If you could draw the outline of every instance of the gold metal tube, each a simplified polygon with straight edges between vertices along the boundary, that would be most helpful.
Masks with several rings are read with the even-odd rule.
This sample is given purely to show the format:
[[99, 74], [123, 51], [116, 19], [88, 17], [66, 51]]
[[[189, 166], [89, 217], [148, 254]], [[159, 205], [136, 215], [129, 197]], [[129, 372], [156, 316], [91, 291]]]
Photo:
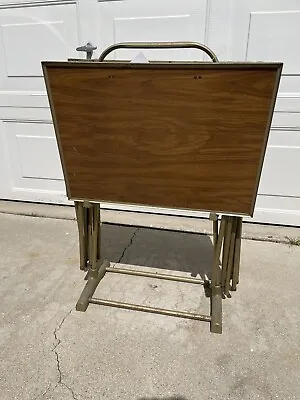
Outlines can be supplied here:
[[232, 290], [235, 291], [239, 282], [239, 278], [240, 260], [241, 245], [242, 227], [242, 218], [240, 217], [236, 217], [238, 218], [237, 225], [236, 237], [235, 246], [234, 262], [232, 278]]
[[212, 288], [211, 305], [211, 325], [210, 329], [212, 333], [217, 333], [221, 334], [222, 332], [222, 290], [221, 286], [213, 286]]
[[87, 208], [83, 206], [83, 223], [84, 239], [85, 257], [87, 265], [86, 263], [86, 269], [88, 269], [89, 257], [89, 242], [88, 237], [89, 239], [88, 230], [88, 208]]
[[85, 312], [87, 308], [91, 297], [94, 293], [100, 281], [103, 277], [105, 274], [106, 270], [109, 266], [110, 264], [108, 260], [104, 260], [100, 266], [98, 270], [91, 272], [87, 282], [76, 305], [76, 310]]
[[126, 42], [124, 43], [117, 43], [110, 46], [103, 51], [99, 57], [99, 61], [104, 61], [108, 54], [115, 50], [123, 48], [132, 49], [145, 49], [150, 48], [154, 49], [185, 48], [196, 48], [201, 50], [209, 56], [214, 63], [219, 61], [217, 57], [211, 49], [204, 45], [196, 42]]
[[86, 248], [85, 247], [85, 236], [84, 231], [85, 225], [84, 216], [85, 210], [82, 202], [75, 201], [74, 203], [78, 228], [79, 240], [80, 263], [80, 269], [82, 270], [86, 270], [87, 268]]
[[220, 255], [225, 233], [225, 231], [227, 224], [226, 217], [222, 216], [218, 238], [216, 247], [215, 248], [214, 264], [213, 264], [211, 284], [211, 323], [210, 328], [211, 332], [216, 333], [222, 333], [222, 299], [221, 280], [220, 259]]
[[230, 281], [232, 276], [233, 268], [234, 257], [235, 247], [236, 231], [238, 223], [237, 222], [237, 217], [232, 217], [232, 227], [230, 239], [230, 248], [228, 258], [227, 270], [225, 284], [225, 294], [226, 296], [230, 296], [229, 289], [230, 291]]
[[176, 317], [184, 318], [188, 319], [199, 320], [209, 322], [211, 321], [211, 317], [207, 315], [203, 315], [194, 313], [165, 309], [159, 308], [140, 305], [133, 304], [125, 302], [121, 302], [96, 298], [90, 298], [89, 303], [95, 304], [120, 308], [137, 311], [141, 311], [146, 312], [166, 315]]
[[90, 266], [91, 266], [92, 258], [92, 246], [93, 220], [93, 211], [92, 207], [88, 207], [87, 210], [88, 218], [87, 216], [88, 230], [87, 246], [88, 252], [88, 258]]
[[220, 227], [217, 243], [215, 250], [214, 258], [214, 262], [212, 270], [211, 286], [218, 286], [220, 283], [221, 278], [220, 273], [220, 256], [225, 230], [226, 224], [226, 220], [222, 216]]
[[99, 203], [99, 208], [98, 225], [98, 246], [97, 251], [98, 249], [97, 259], [100, 259], [101, 257], [101, 218], [100, 209], [100, 205]]
[[226, 278], [228, 266], [228, 259], [230, 247], [231, 234], [232, 228], [232, 217], [230, 216], [225, 216], [227, 224], [225, 233], [223, 250], [222, 259], [222, 272], [221, 285], [224, 290]]
[[206, 282], [203, 280], [198, 278], [188, 277], [183, 277], [176, 275], [165, 274], [152, 272], [148, 272], [133, 270], [122, 268], [113, 267], [109, 267], [108, 269], [107, 267], [107, 272], [117, 273], [124, 274], [154, 278], [182, 282], [198, 284], [204, 285]]
[[213, 221], [213, 241], [214, 247], [216, 247], [218, 236], [218, 229], [219, 231], [218, 224], [218, 215], [214, 213], [210, 213], [209, 218], [209, 219]]
[[218, 219], [214, 221], [213, 222], [213, 240], [214, 246], [215, 248], [217, 243], [218, 237]]
[[99, 217], [100, 212], [99, 205], [100, 204], [93, 204], [91, 208], [92, 218], [92, 238], [91, 249], [91, 258], [90, 263], [91, 261], [91, 269], [93, 270], [97, 269], [97, 264], [98, 246], [98, 242], [99, 238], [98, 237]]

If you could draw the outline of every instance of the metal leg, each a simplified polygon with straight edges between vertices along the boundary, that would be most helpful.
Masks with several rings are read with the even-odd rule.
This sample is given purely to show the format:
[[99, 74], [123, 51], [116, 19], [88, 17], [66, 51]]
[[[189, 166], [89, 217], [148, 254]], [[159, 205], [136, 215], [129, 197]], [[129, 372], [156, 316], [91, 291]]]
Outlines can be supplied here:
[[220, 230], [217, 241], [215, 250], [214, 261], [212, 272], [211, 287], [211, 325], [210, 330], [214, 333], [222, 333], [222, 300], [221, 277], [221, 272], [219, 263], [220, 255], [225, 234], [226, 220], [224, 217], [222, 217], [220, 226]]
[[84, 216], [85, 210], [82, 202], [79, 202], [75, 201], [74, 204], [75, 204], [75, 208], [77, 220], [78, 229], [79, 237], [80, 262], [80, 269], [82, 270], [86, 270], [87, 268], [87, 257], [85, 243], [86, 239], [85, 234], [85, 220]]
[[85, 256], [87, 264], [86, 269], [87, 270], [89, 266], [89, 255], [88, 248], [89, 244], [88, 239], [89, 238], [88, 231], [88, 216], [89, 216], [88, 212], [88, 208], [86, 208], [83, 204], [83, 209], [84, 227], [84, 242]]
[[228, 259], [227, 270], [226, 278], [225, 283], [225, 295], [229, 297], [230, 295], [229, 291], [230, 289], [230, 282], [232, 277], [235, 247], [236, 234], [237, 224], [237, 219], [236, 217], [232, 217], [232, 226], [231, 235], [229, 239], [230, 241], [230, 247]]
[[224, 218], [226, 222], [226, 226], [225, 233], [223, 250], [222, 259], [222, 271], [221, 284], [223, 291], [225, 287], [225, 285], [228, 267], [228, 263], [230, 247], [230, 243], [232, 227], [233, 220], [232, 222], [232, 217], [226, 216], [225, 216], [221, 218]]
[[97, 245], [98, 253], [97, 258], [100, 259], [101, 257], [101, 219], [100, 210], [100, 206], [99, 204], [99, 209], [98, 226], [98, 247]]
[[90, 205], [87, 209], [87, 225], [88, 231], [87, 244], [88, 258], [90, 266], [91, 266], [92, 252], [92, 239], [93, 221], [93, 214], [92, 205]]
[[241, 217], [237, 217], [237, 221], [236, 238], [235, 242], [234, 259], [233, 263], [232, 282], [232, 290], [235, 291], [239, 282], [239, 278], [240, 260], [241, 245], [242, 227], [242, 219]]
[[223, 334], [222, 333], [222, 290], [221, 286], [215, 286], [210, 290], [212, 290], [211, 299], [211, 320], [210, 331], [213, 333]]
[[99, 204], [93, 204], [91, 208], [90, 207], [91, 217], [91, 238], [90, 255], [91, 271], [97, 270], [97, 264], [98, 248], [99, 234], [98, 236], [99, 230], [99, 221], [100, 211]]
[[213, 241], [214, 247], [216, 247], [218, 236], [218, 215], [214, 213], [210, 213], [209, 219], [213, 221]]
[[90, 274], [87, 282], [78, 301], [76, 305], [76, 310], [85, 312], [89, 304], [90, 300], [96, 289], [100, 281], [104, 276], [106, 272], [106, 268], [108, 268], [110, 264], [108, 260], [104, 260], [103, 263], [97, 262], [99, 263], [98, 268], [99, 269], [94, 270], [93, 274]]
[[88, 234], [88, 238], [86, 244], [88, 250], [89, 256], [89, 271], [87, 277], [87, 282], [85, 287], [76, 305], [76, 311], [86, 311], [87, 308], [92, 296], [94, 293], [100, 281], [104, 277], [106, 270], [110, 265], [109, 261], [105, 260], [102, 263], [99, 258], [100, 230], [100, 208], [99, 204], [86, 204], [87, 216]]

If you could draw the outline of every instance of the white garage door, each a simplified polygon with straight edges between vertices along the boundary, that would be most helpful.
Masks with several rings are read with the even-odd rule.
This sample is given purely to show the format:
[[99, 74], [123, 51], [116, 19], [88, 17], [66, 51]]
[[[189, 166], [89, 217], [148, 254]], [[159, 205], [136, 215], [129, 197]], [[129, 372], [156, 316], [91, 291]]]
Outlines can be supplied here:
[[228, 58], [236, 60], [249, 60], [284, 61], [283, 74], [271, 131], [257, 200], [255, 217], [261, 221], [296, 225], [300, 225], [300, 182], [299, 178], [300, 164], [300, 53], [296, 50], [300, 35], [300, 0], [234, 0], [229, 28], [230, 40], [230, 48], [227, 54]]
[[[0, 0], [0, 180], [0, 198], [18, 200], [64, 204], [68, 204], [65, 194], [65, 188], [40, 65], [41, 60], [64, 60], [70, 57], [85, 57], [75, 51], [76, 47], [89, 41], [98, 46], [94, 58], [107, 46], [119, 41], [166, 41], [187, 40], [198, 41], [209, 45], [221, 60], [262, 60], [283, 61], [285, 66], [259, 191], [255, 216], [256, 221], [296, 225], [300, 225], [300, 185], [297, 180], [300, 166], [300, 56], [296, 48], [300, 34], [300, 5], [298, 0], [235, 0], [227, 3], [222, 0], [151, 0], [130, 0], [112, 1], [82, 0], [15, 2]], [[203, 54], [195, 50], [163, 51], [145, 51], [147, 57], [157, 59], [203, 59]], [[137, 53], [123, 50], [112, 53], [111, 57], [130, 59]], [[168, 210], [169, 213], [199, 215], [191, 212]], [[149, 208], [127, 206], [126, 209], [137, 209], [149, 212]], [[105, 207], [117, 207], [106, 203]], [[166, 212], [155, 208], [154, 212]]]

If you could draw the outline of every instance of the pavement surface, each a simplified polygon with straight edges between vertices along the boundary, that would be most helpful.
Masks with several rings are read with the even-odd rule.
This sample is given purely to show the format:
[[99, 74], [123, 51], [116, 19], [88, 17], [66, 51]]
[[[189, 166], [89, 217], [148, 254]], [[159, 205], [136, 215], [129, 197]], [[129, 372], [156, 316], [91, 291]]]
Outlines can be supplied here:
[[[84, 274], [79, 268], [77, 228], [75, 221], [4, 214], [0, 214], [0, 400], [7, 400], [88, 400], [92, 399], [153, 400], [188, 400], [217, 399], [244, 400], [251, 399], [286, 400], [300, 400], [300, 290], [300, 246], [263, 241], [243, 240], [240, 283], [237, 292], [223, 302], [223, 335], [210, 334], [208, 323], [93, 305], [84, 313], [75, 311], [75, 305], [84, 285]], [[202, 276], [209, 272], [212, 259], [212, 246], [210, 237], [198, 234], [104, 224], [102, 236], [103, 255], [121, 266], [172, 272], [189, 276]], [[95, 296], [155, 306], [205, 313], [209, 313], [209, 301], [201, 286], [114, 274], [107, 274], [100, 283]]]

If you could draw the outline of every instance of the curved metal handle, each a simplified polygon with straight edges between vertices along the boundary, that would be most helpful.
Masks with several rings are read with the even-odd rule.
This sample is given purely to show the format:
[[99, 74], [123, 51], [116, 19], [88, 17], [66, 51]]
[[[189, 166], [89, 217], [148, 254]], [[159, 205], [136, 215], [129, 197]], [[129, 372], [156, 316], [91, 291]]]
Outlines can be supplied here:
[[110, 46], [103, 51], [99, 57], [99, 61], [104, 61], [107, 55], [113, 51], [123, 48], [130, 49], [169, 49], [190, 48], [194, 48], [199, 49], [203, 51], [210, 57], [213, 62], [217, 62], [219, 61], [217, 57], [211, 49], [204, 45], [196, 42], [126, 42], [122, 43], [117, 43]]

